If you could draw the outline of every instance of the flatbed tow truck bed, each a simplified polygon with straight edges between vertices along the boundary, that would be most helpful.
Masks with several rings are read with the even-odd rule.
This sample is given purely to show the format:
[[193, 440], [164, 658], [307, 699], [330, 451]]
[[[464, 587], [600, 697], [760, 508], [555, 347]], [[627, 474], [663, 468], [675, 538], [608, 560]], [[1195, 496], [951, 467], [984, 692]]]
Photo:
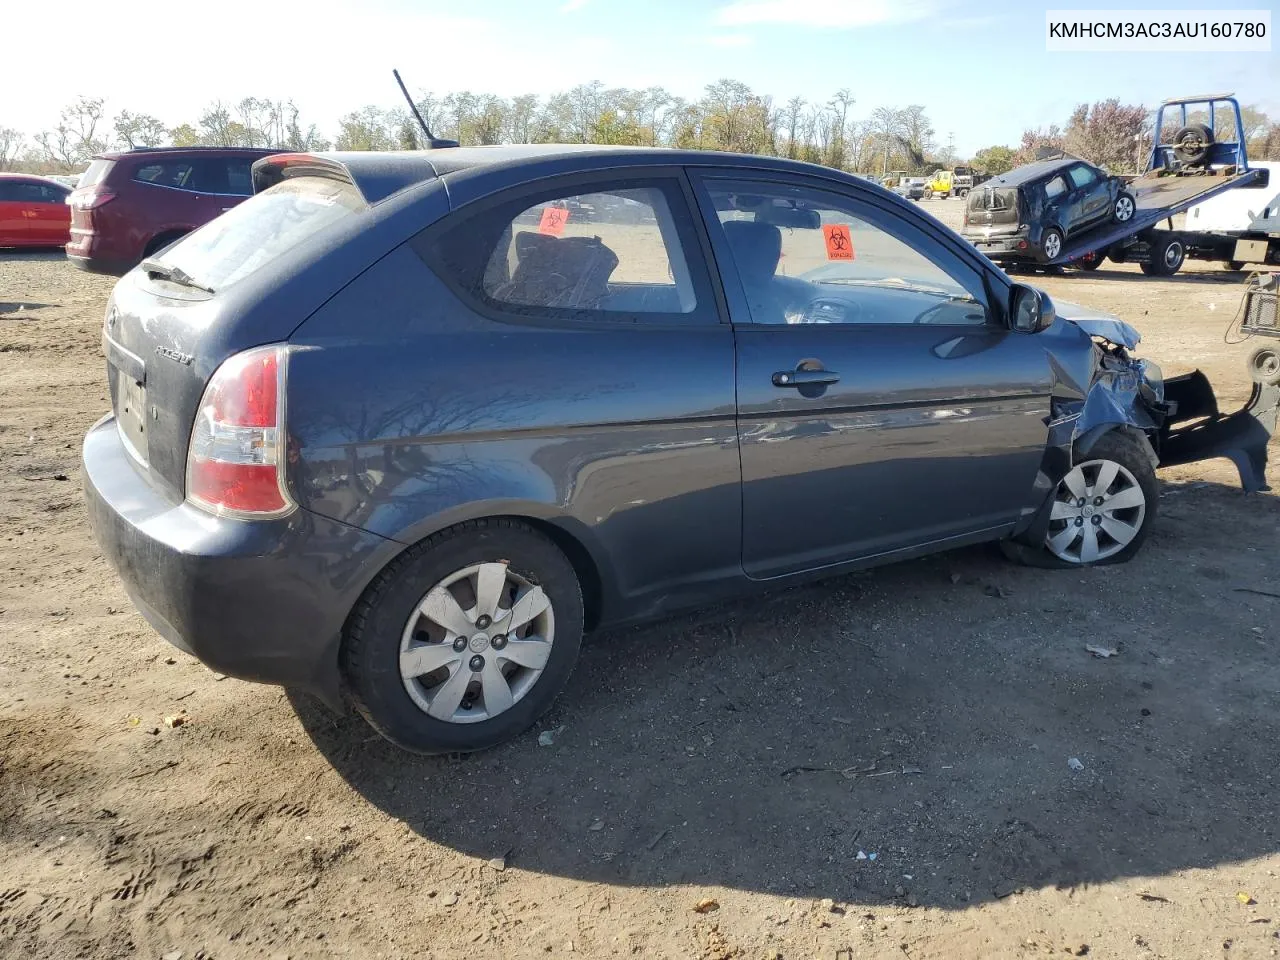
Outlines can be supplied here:
[[1228, 175], [1217, 171], [1174, 175], [1148, 174], [1130, 181], [1129, 188], [1135, 199], [1136, 209], [1133, 217], [1125, 223], [1107, 223], [1067, 238], [1058, 257], [1048, 261], [1033, 261], [1042, 266], [1063, 266], [1094, 256], [1110, 256], [1113, 260], [1140, 259], [1139, 255], [1128, 258], [1125, 253], [1146, 254], [1145, 248], [1160, 245], [1163, 237], [1146, 235], [1163, 233], [1152, 228], [1192, 206], [1229, 189], [1249, 184], [1262, 175], [1261, 170], [1248, 170]]

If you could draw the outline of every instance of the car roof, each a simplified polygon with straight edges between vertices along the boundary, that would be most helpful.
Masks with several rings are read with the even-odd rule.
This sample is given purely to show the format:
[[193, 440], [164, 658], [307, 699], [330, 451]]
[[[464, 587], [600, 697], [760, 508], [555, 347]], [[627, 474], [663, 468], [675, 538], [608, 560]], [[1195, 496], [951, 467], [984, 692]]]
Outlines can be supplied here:
[[362, 151], [304, 154], [344, 167], [368, 203], [374, 203], [419, 182], [439, 178], [454, 184], [481, 175], [511, 171], [513, 181], [580, 172], [650, 166], [705, 166], [798, 173], [866, 185], [866, 181], [833, 168], [775, 157], [655, 147], [609, 146], [586, 144], [521, 144], [438, 148], [414, 151], [366, 152]]
[[116, 151], [107, 151], [95, 154], [93, 159], [97, 159], [117, 161], [136, 157], [163, 158], [171, 156], [210, 155], [243, 155], [266, 156], [287, 151], [276, 148], [203, 146], [193, 146], [189, 147], [147, 147]]
[[65, 185], [49, 177], [41, 175], [12, 172], [0, 172], [0, 179], [9, 180], [15, 180], [34, 181], [51, 185], [56, 186], [62, 189], [66, 189]]
[[1066, 156], [1047, 160], [1036, 161], [1015, 168], [988, 181], [984, 186], [1018, 186], [1059, 172], [1078, 163], [1084, 163], [1088, 166], [1095, 166], [1077, 157]]

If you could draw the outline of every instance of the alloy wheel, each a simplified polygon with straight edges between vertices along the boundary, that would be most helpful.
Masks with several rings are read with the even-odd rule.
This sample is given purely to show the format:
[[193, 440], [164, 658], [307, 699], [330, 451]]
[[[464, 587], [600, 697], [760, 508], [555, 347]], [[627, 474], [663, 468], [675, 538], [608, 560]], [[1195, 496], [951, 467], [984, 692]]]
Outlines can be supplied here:
[[1125, 466], [1112, 460], [1091, 460], [1076, 465], [1060, 482], [1055, 493], [1045, 544], [1048, 550], [1059, 559], [1072, 564], [1086, 564], [1109, 558], [1125, 549], [1139, 533], [1146, 517], [1146, 497], [1136, 478]]
[[429, 590], [408, 618], [400, 642], [399, 668], [404, 687], [416, 705], [432, 718], [453, 723], [472, 723], [488, 720], [506, 711], [528, 693], [546, 668], [554, 638], [554, 610], [542, 588], [513, 572], [507, 564], [495, 561], [470, 565], [449, 575]]
[[1116, 200], [1115, 207], [1115, 219], [1119, 222], [1126, 222], [1131, 219], [1134, 213], [1134, 202], [1128, 195], [1122, 195]]

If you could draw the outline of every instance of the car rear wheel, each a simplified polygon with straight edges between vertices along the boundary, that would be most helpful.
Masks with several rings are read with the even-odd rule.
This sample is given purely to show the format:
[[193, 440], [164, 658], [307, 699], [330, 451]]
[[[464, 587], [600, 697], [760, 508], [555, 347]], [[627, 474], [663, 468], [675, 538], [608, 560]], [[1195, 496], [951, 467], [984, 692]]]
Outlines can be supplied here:
[[186, 231], [176, 231], [158, 235], [151, 240], [147, 245], [144, 251], [143, 259], [154, 256], [186, 235]]
[[407, 750], [428, 754], [472, 751], [491, 747], [520, 733], [542, 716], [565, 685], [577, 659], [583, 628], [583, 600], [573, 566], [550, 540], [516, 520], [489, 520], [460, 524], [413, 547], [375, 580], [350, 617], [342, 649], [343, 671], [352, 704], [381, 735]]
[[1125, 223], [1132, 219], [1136, 211], [1136, 202], [1133, 196], [1126, 191], [1120, 191], [1117, 196], [1113, 208], [1113, 220], [1118, 223]]
[[1225, 270], [1232, 272], [1239, 272], [1243, 271], [1245, 267], [1245, 263], [1241, 261], [1228, 261], [1225, 265]]
[[1140, 268], [1144, 274], [1152, 276], [1171, 276], [1178, 272], [1185, 259], [1185, 248], [1181, 241], [1173, 237], [1163, 241], [1158, 241], [1153, 244], [1148, 254], [1149, 260], [1140, 264]]
[[1063, 477], [1054, 493], [1043, 549], [1057, 566], [1087, 566], [1125, 562], [1137, 552], [1147, 535], [1157, 513], [1158, 489], [1152, 465], [1137, 442], [1124, 434], [1111, 432], [1099, 439], [1084, 458]]
[[1042, 243], [1043, 254], [1046, 261], [1051, 261], [1057, 258], [1062, 252], [1063, 240], [1063, 233], [1056, 227], [1048, 227], [1044, 232]]

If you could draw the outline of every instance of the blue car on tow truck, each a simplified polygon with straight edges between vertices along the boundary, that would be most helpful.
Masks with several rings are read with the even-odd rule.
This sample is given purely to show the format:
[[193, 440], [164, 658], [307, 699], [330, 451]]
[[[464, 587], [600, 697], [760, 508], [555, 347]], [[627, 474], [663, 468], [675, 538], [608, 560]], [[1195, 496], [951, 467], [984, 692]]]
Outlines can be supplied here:
[[[1213, 94], [1166, 100], [1158, 109], [1154, 130], [1164, 132], [1167, 112], [1180, 123], [1166, 143], [1157, 135], [1146, 172], [1112, 193], [1108, 217], [1077, 219], [1070, 212], [1088, 203], [1097, 184], [1073, 179], [1067, 165], [1090, 167], [1076, 158], [1062, 158], [1040, 170], [1038, 163], [1019, 168], [974, 189], [969, 198], [963, 235], [992, 260], [1008, 266], [1029, 263], [1052, 267], [1068, 265], [1095, 270], [1107, 257], [1115, 262], [1136, 262], [1147, 275], [1168, 276], [1177, 272], [1186, 258], [1189, 237], [1172, 228], [1172, 216], [1225, 191], [1250, 184], [1266, 174], [1249, 168], [1240, 108], [1232, 94]], [[1223, 113], [1232, 118], [1234, 130], [1221, 130], [1215, 125]]]

